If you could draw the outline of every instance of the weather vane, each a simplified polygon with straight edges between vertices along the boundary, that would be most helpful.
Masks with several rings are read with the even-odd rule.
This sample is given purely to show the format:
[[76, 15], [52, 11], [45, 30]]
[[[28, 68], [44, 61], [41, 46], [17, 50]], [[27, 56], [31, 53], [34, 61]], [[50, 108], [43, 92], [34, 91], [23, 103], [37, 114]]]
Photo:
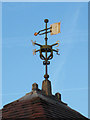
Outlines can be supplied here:
[[[45, 29], [38, 31], [40, 32], [35, 32], [34, 34], [35, 36], [40, 35], [46, 34], [45, 35], [45, 45], [42, 45], [35, 42], [37, 41], [33, 42], [33, 40], [31, 40], [33, 45], [41, 46], [40, 47], [40, 49], [36, 50], [36, 48], [33, 52], [33, 56], [35, 54], [36, 56], [36, 52], [40, 52], [40, 57], [43, 61], [43, 66], [44, 64], [46, 69], [45, 70], [45, 75], [44, 76], [45, 80], [48, 80], [49, 77], [47, 69], [47, 65], [51, 64], [50, 63], [49, 59], [50, 61], [53, 57], [53, 51], [57, 53], [57, 55], [59, 55], [58, 51], [60, 50], [58, 49], [53, 49], [53, 45], [54, 46], [58, 47], [59, 45], [59, 40], [55, 43], [51, 45], [48, 45], [47, 42], [48, 39], [47, 36], [48, 33], [52, 33], [50, 34], [53, 35], [60, 33], [60, 21], [59, 23], [55, 23], [49, 26], [51, 27], [47, 28], [47, 23], [50, 21], [47, 19], [44, 20], [44, 21], [46, 24], [45, 25]], [[42, 54], [45, 53], [45, 56]], [[49, 52], [49, 56], [48, 54]]]

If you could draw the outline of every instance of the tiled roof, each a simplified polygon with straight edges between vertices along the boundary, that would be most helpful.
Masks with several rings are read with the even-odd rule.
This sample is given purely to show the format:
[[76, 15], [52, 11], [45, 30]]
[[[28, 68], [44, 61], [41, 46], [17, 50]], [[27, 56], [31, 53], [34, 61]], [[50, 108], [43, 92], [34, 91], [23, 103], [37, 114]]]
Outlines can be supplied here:
[[34, 120], [32, 119], [37, 120], [79, 120], [77, 119], [82, 120], [87, 120], [89, 119], [85, 117], [76, 111], [67, 106], [68, 105], [62, 102], [63, 101], [58, 101], [53, 95], [51, 96], [47, 96], [38, 91], [35, 91], [31, 92], [27, 94], [23, 97], [11, 103], [4, 106], [2, 110], [2, 118], [3, 116], [2, 120], [18, 120], [22, 119], [27, 120]]

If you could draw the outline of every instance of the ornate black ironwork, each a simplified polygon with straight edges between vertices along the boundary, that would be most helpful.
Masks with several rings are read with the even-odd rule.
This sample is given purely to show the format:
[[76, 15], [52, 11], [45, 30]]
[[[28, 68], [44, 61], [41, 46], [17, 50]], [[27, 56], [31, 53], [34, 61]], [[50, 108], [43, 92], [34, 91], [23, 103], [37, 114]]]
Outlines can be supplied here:
[[[58, 47], [59, 45], [59, 41], [58, 41], [55, 43], [51, 45], [47, 45], [47, 39], [48, 41], [47, 34], [48, 33], [50, 33], [51, 32], [51, 27], [47, 28], [47, 23], [50, 21], [47, 19], [44, 20], [44, 21], [46, 24], [45, 25], [45, 29], [41, 30], [37, 33], [36, 31], [34, 34], [35, 36], [40, 35], [41, 35], [45, 34], [45, 45], [42, 45], [35, 42], [37, 41], [33, 42], [32, 40], [32, 44], [35, 45], [40, 46], [40, 49], [36, 50], [36, 48], [33, 52], [33, 56], [35, 54], [37, 54], [35, 53], [39, 51], [40, 53], [40, 57], [43, 61], [44, 59], [43, 64], [44, 66], [45, 64], [45, 68], [46, 68], [44, 77], [47, 81], [49, 77], [47, 69], [47, 65], [51, 64], [50, 63], [49, 59], [50, 61], [53, 57], [53, 51], [57, 53], [57, 55], [59, 55], [58, 51], [60, 50], [58, 49], [56, 49], [56, 50], [51, 47], [55, 46]], [[46, 31], [44, 33], [40, 33], [43, 31]], [[42, 54], [45, 53], [45, 56]], [[47, 54], [50, 53], [49, 55]], [[50, 31], [48, 31], [49, 29]]]

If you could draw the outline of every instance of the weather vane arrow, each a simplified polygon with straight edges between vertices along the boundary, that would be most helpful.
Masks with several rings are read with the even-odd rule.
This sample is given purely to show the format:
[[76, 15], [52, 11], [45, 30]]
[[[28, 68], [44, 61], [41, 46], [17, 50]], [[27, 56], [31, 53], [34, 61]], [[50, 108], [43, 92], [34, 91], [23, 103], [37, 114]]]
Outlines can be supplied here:
[[[33, 52], [33, 56], [35, 54], [36, 56], [36, 52], [40, 52], [40, 57], [43, 61], [44, 59], [43, 64], [43, 66], [44, 64], [46, 69], [45, 70], [45, 75], [44, 76], [45, 80], [48, 80], [49, 76], [47, 70], [47, 65], [51, 64], [50, 63], [49, 59], [50, 61], [53, 57], [53, 52], [56, 52], [58, 56], [59, 55], [61, 55], [57, 52], [59, 52], [59, 49], [53, 49], [53, 45], [54, 46], [58, 47], [59, 45], [59, 40], [55, 43], [51, 45], [48, 45], [47, 42], [48, 39], [47, 36], [48, 33], [52, 33], [50, 34], [53, 35], [60, 33], [60, 21], [59, 23], [55, 23], [49, 26], [51, 27], [47, 28], [47, 23], [50, 21], [47, 19], [44, 20], [45, 24], [45, 29], [38, 31], [40, 32], [35, 32], [34, 34], [35, 36], [40, 35], [44, 35], [45, 33], [45, 45], [38, 44], [36, 41], [34, 43], [33, 40], [31, 40], [33, 45], [36, 45], [40, 47], [40, 49], [36, 50], [36, 48]], [[44, 54], [43, 53], [45, 53], [45, 57]], [[47, 54], [50, 53], [49, 55]]]

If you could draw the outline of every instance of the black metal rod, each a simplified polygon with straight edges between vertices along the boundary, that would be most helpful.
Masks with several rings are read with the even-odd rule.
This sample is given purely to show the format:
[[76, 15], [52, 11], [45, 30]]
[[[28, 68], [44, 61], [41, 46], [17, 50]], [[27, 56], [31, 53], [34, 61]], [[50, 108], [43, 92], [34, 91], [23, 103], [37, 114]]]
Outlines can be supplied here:
[[[39, 33], [39, 35], [42, 35], [47, 33], [45, 32], [43, 33]], [[47, 32], [48, 33], [52, 32], [51, 31], [51, 30]]]
[[[44, 29], [39, 31], [38, 33], [39, 33], [46, 30], [46, 28]], [[49, 27], [48, 29], [47, 27], [47, 30], [52, 28], [53, 27]]]
[[58, 52], [58, 50], [52, 49], [53, 51]]
[[[48, 63], [47, 54], [47, 48], [45, 51], [45, 64], [46, 62], [45, 71], [45, 75], [44, 76], [45, 80], [48, 80], [49, 76], [47, 72], [48, 72], [47, 69], [47, 61]], [[47, 27], [48, 19], [45, 19], [44, 22], [46, 23], [45, 26], [45, 46], [47, 46], [47, 38], [48, 40], [47, 35], [47, 30], [48, 28]]]
[[39, 43], [35, 43], [33, 44], [37, 45], [41, 47], [43, 45], [37, 44]]
[[[45, 39], [45, 43], [47, 46], [47, 22], [46, 24], [46, 30]], [[47, 75], [47, 49], [46, 51], [46, 77]], [[47, 78], [46, 79], [47, 81]]]
[[53, 44], [50, 46], [54, 46], [59, 44], [57, 43]]
[[37, 52], [41, 50], [39, 50], [34, 51]]

